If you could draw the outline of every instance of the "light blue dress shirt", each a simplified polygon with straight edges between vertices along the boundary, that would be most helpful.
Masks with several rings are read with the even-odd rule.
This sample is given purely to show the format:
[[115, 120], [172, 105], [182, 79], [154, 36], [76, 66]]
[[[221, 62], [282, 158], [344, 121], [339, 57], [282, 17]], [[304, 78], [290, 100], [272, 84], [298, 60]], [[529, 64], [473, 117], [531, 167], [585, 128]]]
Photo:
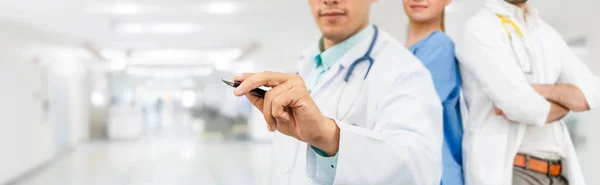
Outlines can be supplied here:
[[444, 110], [444, 141], [442, 157], [443, 166], [442, 185], [464, 185], [464, 178], [462, 168], [462, 145], [463, 129], [460, 111], [459, 99], [461, 86], [461, 80], [456, 57], [455, 56], [455, 47], [453, 41], [446, 35], [443, 32], [435, 31], [426, 38], [413, 45], [409, 49], [425, 66], [430, 72], [437, 92], [442, 102]]
[[[320, 77], [324, 74], [346, 54], [351, 49], [364, 39], [367, 38], [374, 33], [373, 25], [368, 25], [366, 28], [342, 42], [331, 47], [326, 50], [324, 48], [323, 40], [321, 39], [319, 46], [319, 54], [315, 58], [316, 70], [309, 75], [309, 78], [306, 83], [310, 92], [320, 81]], [[313, 182], [315, 184], [333, 184], [335, 177], [338, 156], [329, 156], [321, 150], [315, 147], [311, 146], [312, 150], [312, 155], [316, 156], [315, 164], [306, 164], [309, 165], [315, 165], [316, 169], [315, 174], [316, 176]]]

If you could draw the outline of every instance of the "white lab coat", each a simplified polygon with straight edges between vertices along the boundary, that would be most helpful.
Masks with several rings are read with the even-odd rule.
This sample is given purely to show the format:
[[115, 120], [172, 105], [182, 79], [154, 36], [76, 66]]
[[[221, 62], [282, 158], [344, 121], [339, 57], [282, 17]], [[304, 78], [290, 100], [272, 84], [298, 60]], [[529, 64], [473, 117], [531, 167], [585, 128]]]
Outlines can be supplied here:
[[[340, 143], [336, 175], [334, 184], [351, 184], [370, 185], [395, 184], [418, 185], [439, 185], [441, 176], [442, 120], [442, 109], [428, 71], [415, 57], [384, 31], [380, 31], [380, 35], [372, 54], [375, 61], [367, 79], [363, 79], [368, 67], [368, 62], [364, 62], [355, 68], [353, 75], [347, 85], [343, 79], [349, 66], [357, 59], [365, 55], [373, 36], [367, 36], [354, 47], [325, 73], [316, 87], [312, 89], [311, 95], [325, 116], [335, 119], [340, 129]], [[307, 144], [277, 132], [273, 142], [271, 185], [299, 185], [310, 184], [315, 172], [315, 155]], [[309, 74], [316, 69], [314, 59], [316, 53], [306, 51], [299, 65], [299, 75], [306, 79]], [[316, 51], [316, 43], [308, 51]]]
[[[513, 160], [518, 151], [528, 127], [544, 126], [550, 109], [550, 104], [532, 89], [530, 84], [548, 84], [567, 83], [576, 85], [582, 90], [592, 108], [599, 104], [600, 82], [574, 54], [569, 48], [559, 34], [546, 23], [538, 18], [536, 10], [532, 10], [532, 16], [526, 18], [533, 23], [526, 27], [514, 18], [522, 15], [501, 0], [487, 1], [486, 8], [478, 13], [464, 25], [457, 41], [457, 54], [460, 64], [464, 91], [469, 109], [469, 115], [463, 140], [463, 161], [466, 185], [508, 185], [512, 183]], [[561, 146], [565, 155], [563, 173], [571, 185], [584, 185], [585, 181], [572, 143], [566, 128], [561, 120], [550, 124], [561, 124], [566, 138]], [[517, 52], [512, 51], [508, 36], [496, 13], [507, 15], [523, 30], [526, 39], [515, 43]], [[531, 52], [532, 60], [516, 60], [517, 55], [526, 56], [525, 48]], [[506, 116], [499, 116], [494, 113], [494, 106], [503, 110]], [[531, 66], [532, 74], [523, 73], [527, 66]], [[512, 37], [520, 37], [513, 30]]]

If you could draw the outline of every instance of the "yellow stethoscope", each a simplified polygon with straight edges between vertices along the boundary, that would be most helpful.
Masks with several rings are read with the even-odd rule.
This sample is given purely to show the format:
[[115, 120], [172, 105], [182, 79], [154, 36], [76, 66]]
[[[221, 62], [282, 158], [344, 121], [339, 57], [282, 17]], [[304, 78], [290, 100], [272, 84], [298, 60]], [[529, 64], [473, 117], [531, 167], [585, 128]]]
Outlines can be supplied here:
[[[524, 45], [523, 49], [524, 49], [526, 53], [527, 59], [522, 59], [521, 55], [519, 55], [519, 54], [515, 48], [514, 39], [515, 39], [511, 33], [508, 26], [506, 25], [510, 25], [517, 33], [520, 36], [522, 44], [525, 45], [525, 38], [523, 33], [520, 28], [519, 28], [515, 22], [503, 15], [499, 14], [496, 15], [500, 18], [500, 19], [508, 36], [510, 41], [511, 47], [516, 58], [517, 58], [518, 62], [525, 74], [532, 74], [533, 72], [531, 61], [532, 61], [530, 52]], [[524, 63], [523, 60], [527, 60]]]

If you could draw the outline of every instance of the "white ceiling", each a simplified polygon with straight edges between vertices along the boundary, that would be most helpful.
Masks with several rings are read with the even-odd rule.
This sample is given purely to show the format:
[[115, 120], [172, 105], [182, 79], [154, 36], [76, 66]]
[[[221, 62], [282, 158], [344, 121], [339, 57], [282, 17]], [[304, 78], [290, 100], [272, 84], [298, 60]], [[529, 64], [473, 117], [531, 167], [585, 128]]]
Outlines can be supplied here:
[[[289, 68], [303, 48], [318, 38], [318, 30], [314, 24], [305, 0], [229, 0], [237, 5], [238, 10], [232, 14], [215, 15], [207, 12], [203, 9], [216, 0], [131, 0], [127, 1], [117, 0], [0, 0], [0, 17], [65, 36], [80, 44], [88, 43], [98, 48], [123, 49], [137, 50], [142, 49], [220, 49], [257, 47], [245, 59], [256, 63], [257, 70], [268, 69], [282, 69]], [[581, 29], [574, 29], [573, 17], [582, 16], [575, 10], [569, 14], [563, 9], [570, 7], [566, 3], [585, 0], [530, 0], [542, 11], [542, 16], [568, 37], [581, 36]], [[406, 20], [402, 8], [401, 0], [381, 0], [373, 6], [372, 18], [374, 22], [400, 40], [404, 39], [406, 28]], [[116, 33], [113, 29], [115, 25], [123, 23], [180, 23], [178, 22], [193, 23], [200, 27], [198, 32], [187, 34], [139, 34], [135, 35]], [[448, 12], [448, 27], [451, 35], [466, 18], [482, 6], [484, 0], [454, 0], [454, 12]], [[137, 14], [122, 15], [90, 12], [94, 8], [124, 3], [140, 5], [142, 11]]]

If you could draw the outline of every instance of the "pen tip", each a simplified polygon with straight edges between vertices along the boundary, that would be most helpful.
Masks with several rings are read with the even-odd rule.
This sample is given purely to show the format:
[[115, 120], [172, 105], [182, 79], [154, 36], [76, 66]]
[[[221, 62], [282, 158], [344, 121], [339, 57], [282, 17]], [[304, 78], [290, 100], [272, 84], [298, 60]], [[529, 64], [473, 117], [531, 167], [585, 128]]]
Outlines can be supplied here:
[[223, 82], [228, 85], [232, 86], [234, 83], [233, 81], [227, 80], [226, 79], [222, 79]]

